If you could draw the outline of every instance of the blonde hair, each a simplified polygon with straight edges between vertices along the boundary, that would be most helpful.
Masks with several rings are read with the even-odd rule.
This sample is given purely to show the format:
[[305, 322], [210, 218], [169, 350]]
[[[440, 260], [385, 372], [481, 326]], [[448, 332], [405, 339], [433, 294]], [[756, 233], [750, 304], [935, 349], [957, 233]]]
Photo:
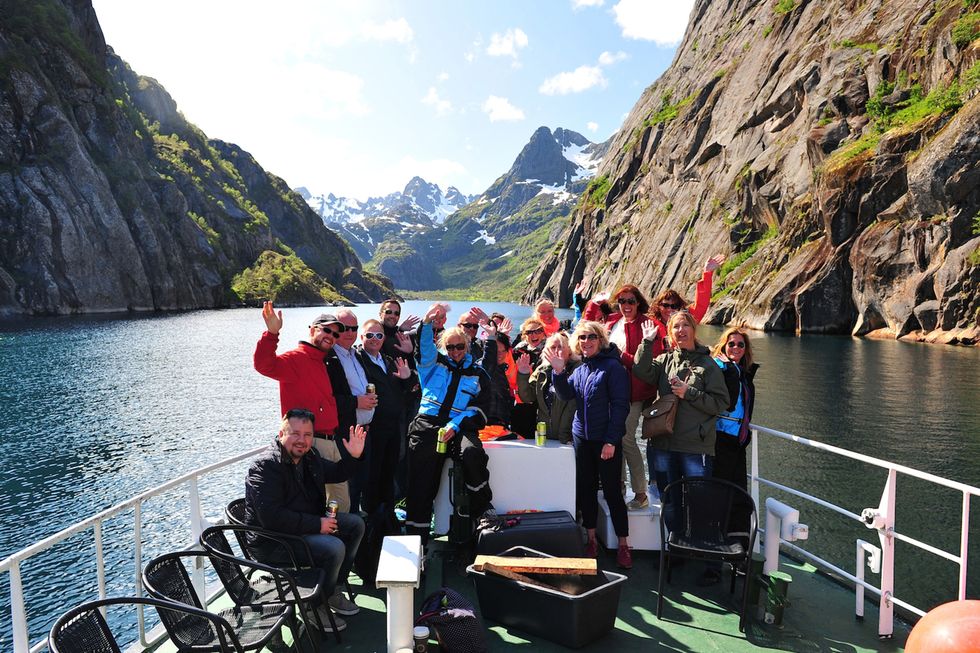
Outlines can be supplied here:
[[683, 321], [687, 322], [691, 328], [694, 335], [694, 346], [696, 347], [700, 344], [697, 339], [696, 336], [697, 323], [689, 312], [685, 310], [674, 312], [674, 314], [669, 318], [667, 325], [667, 335], [672, 347], [676, 348], [677, 344], [672, 333], [672, 327], [676, 322]]
[[[553, 349], [556, 344], [560, 344], [563, 349], [570, 352], [569, 360], [578, 360], [581, 358], [571, 347], [568, 334], [562, 331], [559, 331], [547, 338], [544, 346], [543, 351], [549, 350], [549, 348]], [[546, 363], [542, 356], [542, 364]]]
[[745, 328], [741, 326], [734, 326], [725, 330], [711, 351], [713, 357], [717, 357], [723, 354], [727, 357], [725, 351], [727, 342], [732, 335], [738, 335], [742, 336], [745, 346], [743, 356], [740, 364], [744, 367], [749, 368], [753, 363], [753, 358], [750, 340]]
[[571, 348], [574, 353], [580, 356], [582, 355], [581, 345], [578, 336], [584, 334], [593, 334], [597, 335], [599, 344], [599, 349], [605, 349], [609, 347], [608, 333], [604, 325], [598, 322], [593, 321], [581, 320], [577, 325], [571, 337]]
[[468, 350], [470, 344], [470, 340], [463, 328], [459, 326], [455, 326], [446, 329], [440, 333], [438, 341], [438, 347], [445, 350], [445, 346], [449, 339], [456, 337], [461, 338], [466, 345]]

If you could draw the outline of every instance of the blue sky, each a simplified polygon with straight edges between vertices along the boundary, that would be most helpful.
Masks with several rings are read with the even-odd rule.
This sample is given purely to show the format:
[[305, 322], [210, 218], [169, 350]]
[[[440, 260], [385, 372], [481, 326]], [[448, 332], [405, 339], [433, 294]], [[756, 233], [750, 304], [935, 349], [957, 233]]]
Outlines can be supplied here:
[[273, 4], [263, 0], [170, 0], [163, 5], [142, 0], [93, 0], [107, 43], [140, 74], [155, 78], [166, 87], [185, 116], [212, 137], [234, 142], [251, 152], [266, 169], [284, 178], [291, 186], [363, 199], [401, 189], [413, 175], [469, 193], [480, 193], [507, 169], [535, 129], [541, 125], [574, 129], [597, 143], [614, 134], [642, 91], [666, 69], [683, 34], [694, 0], [560, 0], [475, 2], [424, 0], [409, 2], [335, 2], [288, 0]]

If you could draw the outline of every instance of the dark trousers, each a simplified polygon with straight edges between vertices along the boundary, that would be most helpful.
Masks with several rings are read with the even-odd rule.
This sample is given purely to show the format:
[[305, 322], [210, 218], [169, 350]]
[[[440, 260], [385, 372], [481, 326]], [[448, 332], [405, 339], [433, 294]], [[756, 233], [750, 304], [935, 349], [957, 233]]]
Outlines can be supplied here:
[[582, 514], [583, 526], [588, 529], [595, 529], [598, 516], [598, 503], [597, 496], [599, 479], [604, 489], [604, 496], [609, 508], [615, 531], [618, 537], [628, 537], [629, 531], [627, 509], [622, 495], [619, 490], [622, 476], [622, 446], [616, 446], [614, 455], [608, 460], [601, 460], [601, 450], [605, 443], [574, 438], [576, 469], [576, 501]]
[[[721, 432], [716, 432], [715, 455], [713, 473], [713, 477], [731, 482], [748, 492], [746, 454], [746, 450], [738, 441], [737, 437]], [[729, 532], [738, 533], [747, 533], [750, 525], [751, 506], [743, 502], [735, 501], [732, 506], [729, 521]]]
[[529, 439], [534, 437], [537, 417], [537, 408], [535, 403], [521, 403], [514, 406], [511, 415], [511, 430], [516, 433], [524, 437]]
[[447, 454], [436, 453], [437, 431], [445, 424], [438, 419], [419, 414], [413, 421], [409, 430], [407, 508], [406, 533], [421, 535], [423, 543], [427, 542], [431, 523], [433, 503], [438, 492], [442, 469], [446, 459], [451, 457], [461, 465], [464, 482], [468, 491], [471, 515], [478, 517], [489, 507], [492, 497], [487, 466], [488, 458], [477, 435], [469, 433], [458, 433], [449, 444]]
[[362, 509], [369, 515], [373, 513], [381, 503], [385, 503], [390, 511], [394, 508], [395, 474], [398, 458], [401, 438], [396, 424], [394, 428], [381, 426], [373, 427], [367, 437], [366, 465], [361, 465], [367, 469], [366, 480], [362, 487], [360, 499]]
[[408, 477], [407, 467], [408, 449], [408, 434], [410, 426], [419, 410], [420, 402], [419, 395], [405, 398], [405, 407], [399, 425], [399, 450], [395, 476], [395, 496], [398, 501], [407, 497]]

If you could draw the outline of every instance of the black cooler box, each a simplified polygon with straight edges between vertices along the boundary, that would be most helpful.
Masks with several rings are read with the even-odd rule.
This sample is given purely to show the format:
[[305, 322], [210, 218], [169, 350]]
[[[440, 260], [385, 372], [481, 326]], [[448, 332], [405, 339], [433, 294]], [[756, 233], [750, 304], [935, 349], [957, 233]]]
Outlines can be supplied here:
[[[596, 576], [529, 575], [530, 578], [558, 586], [564, 591], [541, 588], [476, 570], [470, 564], [466, 573], [473, 577], [483, 618], [554, 642], [570, 648], [580, 648], [598, 639], [610, 631], [615, 623], [622, 583], [627, 577], [621, 574], [600, 570]], [[524, 547], [514, 547], [499, 555], [511, 557], [552, 557]]]
[[555, 557], [582, 557], [584, 553], [583, 533], [581, 528], [567, 511], [552, 511], [550, 512], [528, 513], [517, 515], [503, 515], [506, 519], [519, 518], [520, 522], [514, 526], [497, 531], [480, 531], [477, 535], [477, 554], [496, 555], [514, 546], [523, 546]]

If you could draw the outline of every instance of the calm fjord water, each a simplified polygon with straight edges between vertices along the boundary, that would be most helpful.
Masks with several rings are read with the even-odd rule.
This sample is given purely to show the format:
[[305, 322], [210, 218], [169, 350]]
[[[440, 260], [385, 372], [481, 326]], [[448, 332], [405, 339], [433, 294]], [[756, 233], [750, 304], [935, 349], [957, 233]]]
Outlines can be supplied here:
[[[0, 325], [0, 559], [81, 519], [192, 469], [269, 442], [277, 427], [278, 395], [276, 383], [252, 370], [252, 351], [263, 326], [259, 309], [240, 309], [121, 319], [95, 318], [36, 319]], [[820, 336], [795, 337], [757, 333], [751, 336], [760, 368], [755, 422], [924, 470], [973, 485], [980, 483], [980, 350]], [[762, 463], [764, 476], [812, 491], [855, 512], [877, 504], [886, 475], [873, 467], [832, 458], [764, 437]], [[23, 568], [33, 639], [41, 636], [59, 612], [95, 594], [94, 543], [87, 532]], [[956, 553], [961, 496], [900, 477], [898, 530]], [[956, 567], [898, 543], [898, 595], [926, 605], [955, 598]], [[853, 569], [855, 537], [877, 542], [875, 534], [824, 510], [793, 500], [812, 532], [807, 548], [825, 554], [846, 569]], [[178, 493], [149, 502], [143, 522], [144, 561], [158, 552], [185, 546], [186, 499]], [[132, 548], [110, 543], [132, 526], [132, 512], [106, 525], [109, 593], [130, 593], [136, 568]], [[225, 502], [241, 493], [244, 464], [201, 485], [206, 514], [217, 519]], [[293, 347], [320, 308], [286, 309], [280, 351]], [[980, 596], [980, 508], [973, 503], [971, 596]], [[531, 313], [529, 307], [501, 304], [482, 307], [503, 312], [517, 323]], [[0, 650], [10, 647], [8, 611], [0, 619]], [[700, 340], [711, 344], [722, 330], [707, 326], [699, 330]], [[429, 303], [417, 301], [405, 304], [404, 312], [422, 315]], [[9, 587], [6, 578], [0, 579], [0, 606], [9, 605]], [[356, 308], [362, 321], [377, 314], [376, 304]], [[454, 301], [451, 322], [469, 303]], [[65, 592], [72, 583], [85, 589]]]

